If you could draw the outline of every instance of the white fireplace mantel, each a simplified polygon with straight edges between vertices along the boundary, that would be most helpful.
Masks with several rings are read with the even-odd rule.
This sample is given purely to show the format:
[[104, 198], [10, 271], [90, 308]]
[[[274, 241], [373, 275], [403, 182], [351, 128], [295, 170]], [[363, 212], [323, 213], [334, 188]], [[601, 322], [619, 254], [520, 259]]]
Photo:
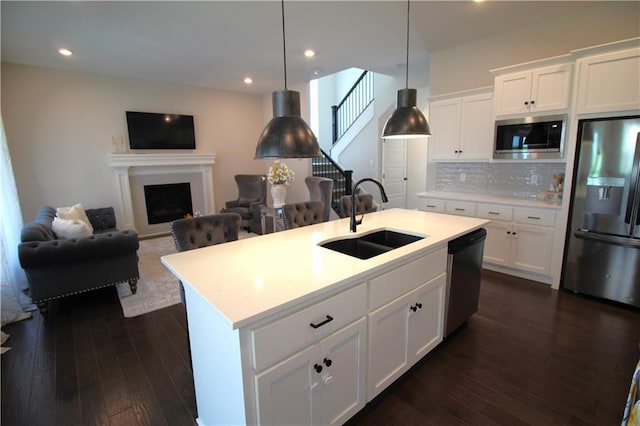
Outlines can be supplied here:
[[211, 153], [204, 154], [196, 153], [142, 153], [140, 154], [108, 154], [107, 159], [108, 165], [112, 168], [116, 182], [122, 222], [125, 228], [136, 228], [134, 217], [131, 190], [130, 176], [148, 174], [166, 174], [188, 172], [196, 172], [201, 174], [205, 214], [211, 214], [215, 213], [213, 177], [213, 164], [215, 164], [215, 154]]

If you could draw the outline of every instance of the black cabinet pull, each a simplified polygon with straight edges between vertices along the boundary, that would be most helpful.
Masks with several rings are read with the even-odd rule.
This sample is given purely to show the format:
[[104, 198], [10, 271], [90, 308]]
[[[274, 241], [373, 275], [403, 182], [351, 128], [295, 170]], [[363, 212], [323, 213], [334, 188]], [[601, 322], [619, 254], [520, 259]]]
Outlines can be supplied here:
[[513, 232], [512, 235], [516, 235], [516, 232]]
[[318, 324], [310, 323], [310, 326], [315, 329], [316, 329], [328, 323], [334, 319], [334, 318], [329, 315], [326, 315], [326, 319]]
[[314, 367], [313, 367], [316, 372], [317, 373], [321, 373], [323, 369], [323, 367], [322, 366], [318, 364], [314, 364]]
[[512, 233], [510, 231], [506, 231], [508, 232], [506, 233], [510, 235]]
[[417, 307], [415, 305], [411, 305], [413, 306], [410, 306], [410, 310], [414, 312], [415, 312], [417, 311]]
[[327, 358], [323, 358], [325, 359], [323, 361], [326, 366], [329, 367], [332, 365], [332, 360]]
[[531, 105], [535, 104], [535, 101], [533, 100], [531, 100]]
[[540, 217], [532, 216], [527, 216], [528, 219], [536, 220], [540, 220]]
[[493, 215], [497, 215], [501, 214], [499, 212], [495, 212], [489, 211], [488, 214]]
[[526, 101], [525, 100], [524, 105], [528, 105], [529, 103], [530, 102]]
[[458, 211], [465, 211], [465, 209], [463, 208], [456, 208], [453, 210]]
[[417, 308], [420, 309], [422, 308], [422, 303], [416, 303]]

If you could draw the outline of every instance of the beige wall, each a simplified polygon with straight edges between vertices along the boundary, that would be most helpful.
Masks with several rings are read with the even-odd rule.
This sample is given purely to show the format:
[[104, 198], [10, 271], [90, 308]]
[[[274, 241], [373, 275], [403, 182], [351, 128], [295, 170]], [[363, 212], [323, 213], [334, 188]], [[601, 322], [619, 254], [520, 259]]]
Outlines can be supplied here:
[[117, 206], [116, 189], [113, 175], [106, 162], [106, 155], [112, 151], [112, 135], [127, 135], [125, 110], [190, 114], [195, 116], [197, 152], [217, 154], [214, 171], [215, 206], [218, 211], [225, 201], [237, 197], [237, 190], [233, 177], [236, 173], [266, 173], [268, 162], [253, 160], [257, 139], [266, 122], [263, 116], [263, 97], [195, 87], [107, 77], [97, 75], [9, 64], [2, 64], [2, 112], [24, 219], [31, 222], [38, 207], [44, 204], [59, 206], [82, 202], [86, 207]]
[[481, 39], [471, 43], [432, 53], [430, 60], [430, 95], [437, 95], [493, 85], [493, 77], [488, 70], [565, 54], [572, 50], [640, 36], [640, 2], [630, 2], [606, 2], [571, 15], [561, 16], [554, 19], [529, 25], [524, 24], [518, 31], [489, 38]]

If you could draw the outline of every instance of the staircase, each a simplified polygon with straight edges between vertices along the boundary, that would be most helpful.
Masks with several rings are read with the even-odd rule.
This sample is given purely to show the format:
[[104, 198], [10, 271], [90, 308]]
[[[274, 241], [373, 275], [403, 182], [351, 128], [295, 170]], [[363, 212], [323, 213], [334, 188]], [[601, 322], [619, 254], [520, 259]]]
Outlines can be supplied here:
[[[332, 140], [334, 144], [339, 140], [374, 99], [374, 83], [373, 74], [365, 70], [356, 81], [338, 105], [332, 106], [333, 136]], [[322, 149], [322, 156], [312, 159], [312, 175], [333, 179], [332, 209], [341, 216], [340, 200], [343, 195], [351, 195], [353, 183], [352, 178], [353, 170], [344, 170]]]
[[335, 212], [341, 216], [340, 198], [345, 195], [351, 195], [353, 182], [352, 181], [352, 170], [344, 170], [322, 149], [322, 156], [312, 158], [312, 175], [322, 177], [333, 179], [332, 207]]

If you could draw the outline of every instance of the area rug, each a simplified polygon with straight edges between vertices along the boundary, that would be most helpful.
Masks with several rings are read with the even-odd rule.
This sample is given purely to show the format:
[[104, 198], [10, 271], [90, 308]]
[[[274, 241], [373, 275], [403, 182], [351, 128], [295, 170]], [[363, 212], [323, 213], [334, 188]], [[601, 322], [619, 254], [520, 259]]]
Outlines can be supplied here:
[[138, 266], [140, 275], [136, 294], [132, 294], [128, 283], [117, 284], [117, 291], [123, 311], [124, 317], [133, 317], [180, 303], [180, 295], [178, 279], [161, 263], [160, 257], [177, 251], [171, 236], [141, 240], [138, 252], [139, 261]]
[[[177, 252], [171, 235], [156, 238], [141, 240], [138, 252], [139, 262], [138, 266], [140, 275], [136, 294], [131, 294], [129, 283], [121, 283], [116, 286], [124, 316], [128, 318], [137, 316], [180, 303], [180, 295], [178, 279], [161, 263], [160, 256]], [[239, 237], [241, 239], [257, 236], [256, 234], [240, 232]]]

